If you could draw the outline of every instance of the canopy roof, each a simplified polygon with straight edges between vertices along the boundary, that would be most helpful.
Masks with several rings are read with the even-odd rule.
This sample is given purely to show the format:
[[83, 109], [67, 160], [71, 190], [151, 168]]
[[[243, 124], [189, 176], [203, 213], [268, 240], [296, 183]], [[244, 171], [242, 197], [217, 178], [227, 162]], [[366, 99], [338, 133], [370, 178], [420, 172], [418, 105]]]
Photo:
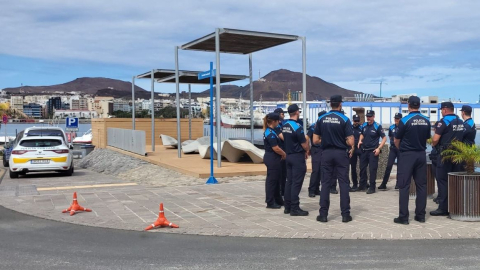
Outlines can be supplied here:
[[[203, 80], [198, 80], [198, 74], [203, 71], [193, 71], [179, 70], [179, 83], [190, 84], [210, 84], [209, 78], [201, 79]], [[152, 72], [154, 72], [154, 78], [157, 82], [162, 83], [175, 83], [175, 70], [167, 69], [156, 69]], [[220, 82], [223, 83], [236, 81], [243, 80], [249, 78], [248, 76], [238, 75], [220, 74]], [[136, 78], [141, 79], [151, 79], [151, 75], [152, 71], [149, 71], [142, 74], [136, 76]]]
[[[222, 28], [221, 27], [219, 32], [220, 46], [220, 52], [226, 53], [243, 54], [248, 54], [287, 43], [300, 39], [300, 37], [295, 35], [290, 35], [271, 33]], [[180, 49], [187, 50], [197, 50], [202, 51], [215, 52], [215, 32], [185, 44], [180, 47]]]

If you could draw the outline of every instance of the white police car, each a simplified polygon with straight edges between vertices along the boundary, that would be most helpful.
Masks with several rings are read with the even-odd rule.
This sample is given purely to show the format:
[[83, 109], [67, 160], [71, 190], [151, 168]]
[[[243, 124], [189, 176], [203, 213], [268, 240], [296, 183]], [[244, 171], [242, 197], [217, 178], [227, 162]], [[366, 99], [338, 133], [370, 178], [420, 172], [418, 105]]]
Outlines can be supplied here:
[[62, 173], [65, 175], [70, 176], [74, 173], [73, 158], [71, 148], [65, 141], [64, 139], [58, 136], [36, 136], [28, 137], [28, 136], [20, 139], [16, 146], [13, 149], [10, 156], [9, 163], [10, 178], [18, 178], [19, 175], [24, 175], [29, 172], [57, 171]]

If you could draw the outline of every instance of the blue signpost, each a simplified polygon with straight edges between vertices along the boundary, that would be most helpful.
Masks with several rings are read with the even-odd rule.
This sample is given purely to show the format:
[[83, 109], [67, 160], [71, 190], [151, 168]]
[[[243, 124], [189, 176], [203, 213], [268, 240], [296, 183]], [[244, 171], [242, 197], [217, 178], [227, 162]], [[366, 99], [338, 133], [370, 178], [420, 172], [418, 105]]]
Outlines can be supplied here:
[[[206, 78], [210, 78], [210, 110], [209, 108], [210, 114], [210, 168], [210, 176], [206, 183], [207, 184], [216, 184], [219, 182], [215, 179], [214, 175], [213, 162], [214, 155], [213, 138], [214, 137], [213, 128], [213, 79], [214, 75], [217, 71], [213, 69], [213, 62], [210, 62], [210, 68], [208, 71], [202, 72], [198, 74], [198, 80], [201, 80]], [[218, 147], [219, 152], [220, 151], [220, 147]]]

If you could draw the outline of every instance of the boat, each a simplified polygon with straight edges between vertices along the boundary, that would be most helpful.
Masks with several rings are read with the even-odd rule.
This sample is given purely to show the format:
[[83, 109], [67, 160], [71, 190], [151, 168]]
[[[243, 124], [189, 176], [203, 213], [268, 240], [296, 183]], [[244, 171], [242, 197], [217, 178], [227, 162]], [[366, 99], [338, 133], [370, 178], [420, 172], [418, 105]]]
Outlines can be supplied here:
[[[242, 109], [242, 98], [240, 94], [240, 98], [238, 104], [240, 104], [239, 108], [229, 108], [229, 110], [225, 112], [222, 112], [221, 117], [221, 125], [226, 128], [244, 128], [251, 129], [251, 120], [250, 111]], [[253, 114], [254, 128], [259, 129], [263, 128], [263, 118], [265, 114], [261, 108], [257, 108]]]
[[72, 143], [79, 144], [90, 144], [92, 143], [92, 139], [93, 135], [92, 136], [92, 131], [90, 128], [89, 130], [82, 135], [83, 136], [75, 137], [72, 142]]

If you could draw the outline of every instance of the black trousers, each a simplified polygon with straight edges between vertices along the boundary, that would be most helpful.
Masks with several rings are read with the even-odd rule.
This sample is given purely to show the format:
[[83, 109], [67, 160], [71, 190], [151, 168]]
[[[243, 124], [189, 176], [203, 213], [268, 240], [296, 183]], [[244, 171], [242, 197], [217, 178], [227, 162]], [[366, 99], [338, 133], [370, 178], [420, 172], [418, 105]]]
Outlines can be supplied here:
[[275, 203], [282, 203], [282, 198], [280, 194], [281, 165], [280, 160], [281, 162], [281, 156], [273, 152], [266, 152], [263, 159], [265, 164], [267, 168], [267, 175], [265, 185], [266, 201], [267, 205], [272, 205]]
[[301, 190], [304, 180], [307, 168], [306, 166], [305, 153], [302, 152], [300, 153], [287, 154], [286, 160], [287, 170], [287, 179], [286, 181], [284, 198], [285, 202], [285, 209], [298, 210], [300, 202], [299, 198], [299, 194]]
[[375, 185], [377, 174], [379, 156], [375, 156], [373, 150], [366, 150], [366, 151], [362, 153], [360, 160], [360, 187], [364, 188], [365, 186], [366, 188], [367, 178], [367, 167], [369, 167], [369, 171], [370, 177], [369, 181], [370, 187], [371, 189], [375, 189]]
[[319, 191], [320, 185], [320, 181], [322, 177], [321, 168], [321, 161], [322, 149], [318, 147], [313, 147], [312, 146], [311, 151], [312, 173], [311, 173], [309, 185], [308, 189], [309, 193], [313, 193]]
[[358, 186], [357, 169], [357, 160], [361, 158], [361, 153], [360, 149], [356, 148], [355, 149], [352, 155], [352, 156], [349, 161], [350, 162], [350, 166], [352, 178], [351, 177], [353, 186]]
[[426, 173], [427, 175], [426, 152], [424, 151], [408, 151], [406, 152], [401, 152], [398, 163], [398, 177], [397, 181], [399, 189], [399, 218], [403, 220], [408, 220], [409, 216], [408, 203], [409, 205], [409, 193], [412, 176], [415, 181], [416, 188], [415, 215], [420, 218], [425, 218], [427, 198], [427, 180]]
[[436, 167], [436, 173], [435, 175], [437, 180], [438, 192], [437, 202], [439, 203], [439, 209], [445, 212], [448, 212], [448, 173], [453, 172], [457, 172], [461, 170], [458, 165], [454, 164], [450, 161], [442, 161], [442, 156], [439, 154], [437, 158]]
[[331, 183], [334, 179], [338, 179], [340, 190], [340, 207], [342, 216], [350, 215], [350, 199], [349, 192], [350, 188], [349, 181], [349, 157], [346, 150], [336, 149], [324, 149], [322, 155], [322, 164], [323, 176], [321, 181], [320, 208], [319, 212], [321, 216], [328, 216], [328, 214], [330, 203], [330, 189], [332, 185]]
[[[386, 185], [390, 177], [391, 172], [395, 161], [395, 159], [399, 159], [399, 150], [395, 147], [390, 147], [390, 151], [389, 153], [387, 165], [383, 179], [382, 184], [380, 185], [384, 186]], [[397, 168], [397, 183], [398, 181], [398, 166]]]
[[286, 160], [281, 160], [280, 163], [281, 168], [280, 185], [280, 194], [283, 196], [285, 192], [285, 187], [287, 176], [287, 169]]

